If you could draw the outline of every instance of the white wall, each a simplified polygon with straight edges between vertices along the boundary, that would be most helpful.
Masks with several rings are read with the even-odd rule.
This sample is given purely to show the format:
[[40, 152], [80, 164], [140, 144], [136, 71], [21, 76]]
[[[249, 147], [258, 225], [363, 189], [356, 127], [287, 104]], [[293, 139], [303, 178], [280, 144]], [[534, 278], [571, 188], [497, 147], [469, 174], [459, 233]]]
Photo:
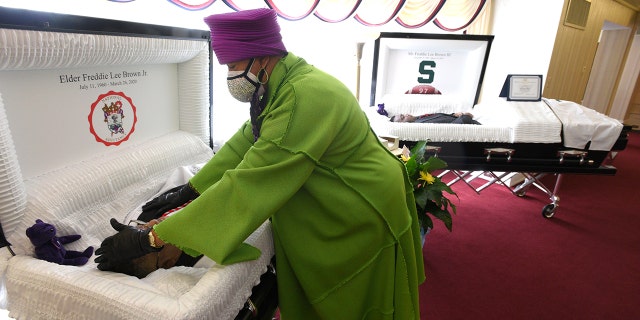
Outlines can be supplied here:
[[564, 1], [556, 0], [541, 0], [533, 1], [511, 0], [493, 0], [493, 21], [492, 32], [495, 36], [492, 46], [483, 84], [480, 102], [490, 100], [498, 97], [507, 74], [543, 74], [543, 87], [544, 87], [558, 26], [560, 20]]

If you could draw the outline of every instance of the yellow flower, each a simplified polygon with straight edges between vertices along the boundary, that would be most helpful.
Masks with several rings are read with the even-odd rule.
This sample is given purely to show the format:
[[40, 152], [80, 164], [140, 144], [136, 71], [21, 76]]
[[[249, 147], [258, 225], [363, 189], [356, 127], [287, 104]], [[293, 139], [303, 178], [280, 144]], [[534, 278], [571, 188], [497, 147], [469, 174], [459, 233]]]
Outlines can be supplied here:
[[435, 179], [430, 173], [422, 171], [420, 171], [420, 178], [417, 180], [422, 180], [426, 182], [428, 184], [433, 184], [435, 180]]
[[439, 170], [447, 168], [446, 162], [439, 158], [432, 156], [425, 159], [425, 154], [427, 141], [420, 141], [410, 150], [404, 145], [402, 150], [401, 157], [404, 162], [407, 173], [411, 179], [418, 218], [421, 227], [425, 230], [433, 228], [433, 223], [432, 218], [441, 220], [450, 232], [452, 229], [452, 220], [450, 211], [456, 212], [456, 208], [455, 204], [443, 195], [443, 191], [457, 197], [456, 193], [436, 176], [434, 176], [430, 173]]
[[401, 156], [402, 161], [406, 163], [410, 158], [411, 157], [410, 150], [405, 146], [403, 146]]

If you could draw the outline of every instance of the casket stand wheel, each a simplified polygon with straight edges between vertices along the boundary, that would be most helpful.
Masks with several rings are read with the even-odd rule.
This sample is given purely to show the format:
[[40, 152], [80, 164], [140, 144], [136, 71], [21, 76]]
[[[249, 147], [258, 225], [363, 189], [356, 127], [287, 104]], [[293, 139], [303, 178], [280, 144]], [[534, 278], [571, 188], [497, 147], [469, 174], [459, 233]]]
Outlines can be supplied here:
[[542, 213], [543, 217], [548, 218], [552, 218], [554, 214], [557, 207], [557, 205], [553, 203], [547, 205], [543, 208]]
[[516, 191], [514, 191], [514, 194], [519, 197], [524, 197], [526, 194], [528, 190], [528, 187], [524, 188], [523, 188]]
[[556, 179], [553, 190], [551, 190], [540, 181], [541, 178], [547, 174], [545, 173], [535, 173], [521, 172], [525, 179], [522, 183], [515, 187], [512, 191], [513, 194], [519, 197], [523, 197], [532, 185], [542, 191], [549, 196], [551, 202], [543, 207], [542, 212], [543, 217], [548, 218], [553, 217], [558, 206], [559, 198], [556, 194], [559, 187], [562, 174], [556, 174]]

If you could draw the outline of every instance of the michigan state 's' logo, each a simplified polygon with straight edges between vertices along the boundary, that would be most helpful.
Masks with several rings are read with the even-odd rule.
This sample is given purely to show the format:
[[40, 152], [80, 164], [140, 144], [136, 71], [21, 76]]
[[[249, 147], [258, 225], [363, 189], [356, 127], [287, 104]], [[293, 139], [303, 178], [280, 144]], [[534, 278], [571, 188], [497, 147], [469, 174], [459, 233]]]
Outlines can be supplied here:
[[105, 94], [100, 95], [96, 101], [91, 106], [91, 110], [88, 118], [91, 132], [95, 137], [96, 141], [100, 142], [108, 146], [113, 145], [118, 145], [122, 142], [127, 140], [134, 131], [137, 120], [136, 109], [131, 99], [121, 92], [110, 91]]

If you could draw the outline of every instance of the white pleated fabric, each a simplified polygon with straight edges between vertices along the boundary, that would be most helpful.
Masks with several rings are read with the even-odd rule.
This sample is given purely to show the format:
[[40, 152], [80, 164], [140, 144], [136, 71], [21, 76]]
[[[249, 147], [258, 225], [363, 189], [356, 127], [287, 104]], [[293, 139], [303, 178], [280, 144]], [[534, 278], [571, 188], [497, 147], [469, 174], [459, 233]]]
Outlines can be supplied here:
[[[213, 155], [211, 149], [196, 136], [182, 131], [176, 132], [127, 148], [116, 154], [103, 155], [53, 171], [26, 181], [27, 203], [23, 216], [9, 239], [17, 256], [9, 258], [6, 264], [5, 280], [10, 316], [19, 319], [233, 319], [251, 293], [252, 287], [259, 283], [260, 275], [265, 272], [274, 252], [270, 225], [266, 223], [248, 238], [247, 242], [259, 248], [263, 254], [258, 260], [227, 266], [212, 264], [202, 267], [177, 267], [166, 270], [159, 270], [142, 279], [116, 273], [99, 271], [93, 258], [85, 266], [64, 266], [33, 258], [33, 248], [23, 231], [38, 219], [55, 222], [59, 235], [80, 234], [82, 239], [64, 246], [69, 250], [83, 250], [90, 245], [98, 248], [102, 240], [115, 232], [107, 222], [113, 217], [124, 223], [132, 213], [164, 187], [177, 168], [194, 172]], [[173, 184], [186, 182], [190, 175], [182, 175], [182, 182], [172, 178]]]
[[210, 144], [210, 101], [209, 74], [210, 64], [208, 47], [206, 47], [191, 59], [178, 64], [179, 107], [180, 116], [179, 125], [180, 130], [192, 133], [199, 137], [206, 144]]
[[194, 135], [181, 131], [177, 131], [142, 143], [130, 145], [116, 153], [106, 152], [89, 159], [77, 162], [25, 181], [27, 193], [27, 205], [22, 218], [15, 231], [7, 235], [16, 253], [23, 254], [32, 254], [32, 246], [23, 232], [38, 219], [55, 222], [60, 234], [82, 234], [84, 238], [76, 242], [78, 246], [99, 245], [103, 239], [113, 233], [108, 221], [112, 217], [121, 219], [145, 200], [157, 192], [172, 171], [177, 167], [206, 161], [212, 154], [212, 150]]
[[561, 133], [562, 129], [562, 123], [544, 101], [524, 102], [526, 101], [508, 101], [502, 98], [497, 98], [479, 104], [474, 107], [473, 112], [475, 119], [484, 125], [500, 125], [511, 128], [512, 132], [509, 140], [502, 142], [517, 143], [558, 143], [562, 141]]
[[473, 101], [454, 96], [441, 94], [386, 94], [383, 99], [385, 107], [390, 116], [401, 114], [408, 114], [417, 116], [429, 113], [442, 113], [471, 112], [473, 105]]
[[6, 113], [1, 94], [0, 96], [0, 219], [5, 235], [11, 233], [20, 219], [26, 206], [26, 193], [21, 172]]
[[251, 294], [252, 288], [259, 283], [260, 275], [266, 271], [269, 259], [273, 255], [271, 225], [267, 222], [248, 238], [246, 242], [260, 249], [263, 253], [259, 259], [227, 266], [215, 265], [209, 268], [177, 267], [155, 271], [143, 279], [116, 273], [98, 271], [93, 264], [80, 267], [60, 266], [27, 256], [16, 256], [9, 260], [6, 277], [10, 317], [18, 319], [102, 319], [106, 320], [127, 319], [173, 319], [234, 319], [237, 314]]
[[208, 50], [206, 41], [175, 40], [167, 38], [129, 37], [93, 34], [49, 32], [13, 29], [0, 29], [0, 70], [66, 69], [86, 67], [174, 63], [181, 63], [192, 59], [203, 50], [203, 46]]

